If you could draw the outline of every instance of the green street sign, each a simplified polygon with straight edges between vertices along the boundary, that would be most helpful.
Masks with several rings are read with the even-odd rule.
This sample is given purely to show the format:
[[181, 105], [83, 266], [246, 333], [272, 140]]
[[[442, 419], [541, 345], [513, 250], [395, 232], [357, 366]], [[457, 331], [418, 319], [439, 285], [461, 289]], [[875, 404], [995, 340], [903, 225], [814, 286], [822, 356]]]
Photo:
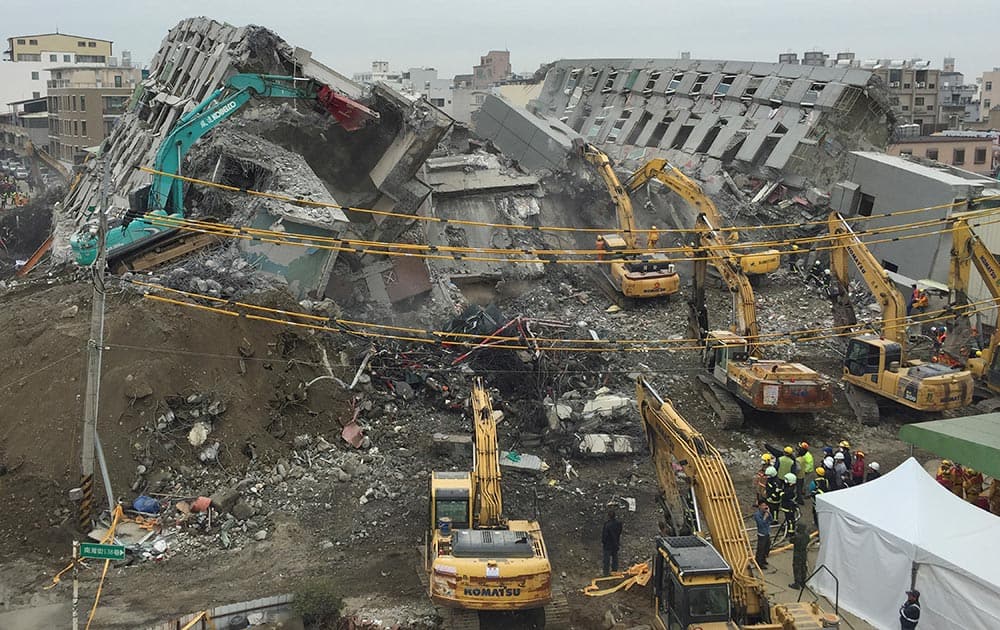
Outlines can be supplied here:
[[125, 555], [125, 547], [120, 545], [101, 544], [93, 543], [80, 543], [79, 551], [82, 558], [105, 559], [124, 559]]

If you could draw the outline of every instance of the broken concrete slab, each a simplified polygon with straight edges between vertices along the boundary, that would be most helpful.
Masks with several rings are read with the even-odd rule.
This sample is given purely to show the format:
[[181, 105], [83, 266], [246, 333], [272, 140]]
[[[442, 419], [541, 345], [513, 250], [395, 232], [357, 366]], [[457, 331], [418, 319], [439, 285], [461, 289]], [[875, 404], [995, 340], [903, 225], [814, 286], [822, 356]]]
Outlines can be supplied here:
[[605, 418], [609, 418], [626, 413], [632, 406], [632, 400], [627, 397], [614, 394], [601, 394], [594, 399], [586, 402], [583, 409], [583, 418], [591, 418], [598, 416]]
[[548, 170], [562, 170], [566, 165], [567, 159], [572, 153], [573, 140], [581, 137], [578, 133], [558, 120], [550, 119], [531, 112], [499, 97], [488, 95], [479, 110], [473, 114], [473, 125], [477, 135], [493, 142], [507, 156], [517, 161], [519, 166], [529, 171]]
[[583, 454], [597, 456], [620, 455], [631, 454], [637, 451], [636, 445], [632, 437], [623, 435], [602, 434], [596, 433], [589, 433], [581, 436], [580, 443], [578, 447], [579, 452]]
[[539, 457], [535, 455], [502, 450], [500, 453], [500, 466], [520, 470], [536, 472], [543, 472], [548, 470], [549, 466]]

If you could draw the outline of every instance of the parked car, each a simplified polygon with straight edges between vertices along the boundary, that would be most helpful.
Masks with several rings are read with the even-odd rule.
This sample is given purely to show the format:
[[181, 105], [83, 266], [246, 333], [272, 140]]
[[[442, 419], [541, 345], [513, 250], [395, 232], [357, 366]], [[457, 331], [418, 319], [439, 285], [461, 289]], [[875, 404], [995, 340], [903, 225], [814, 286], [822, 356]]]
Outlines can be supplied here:
[[21, 180], [28, 180], [28, 171], [22, 168], [15, 171], [15, 178]]

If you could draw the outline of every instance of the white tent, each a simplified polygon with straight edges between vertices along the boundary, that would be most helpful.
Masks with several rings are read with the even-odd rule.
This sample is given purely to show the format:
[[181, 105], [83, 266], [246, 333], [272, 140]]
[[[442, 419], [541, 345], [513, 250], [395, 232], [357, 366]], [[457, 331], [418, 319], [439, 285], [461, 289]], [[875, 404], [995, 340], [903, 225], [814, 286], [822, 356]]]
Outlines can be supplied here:
[[[941, 486], [912, 458], [879, 479], [853, 488], [823, 494], [816, 499], [822, 539], [816, 566], [825, 565], [839, 580], [839, 606], [882, 629], [899, 628], [898, 611], [911, 584], [912, 570], [916, 569], [916, 589], [921, 592], [921, 617], [918, 630], [995, 630], [1000, 628], [1000, 518], [965, 502]], [[822, 571], [808, 585], [832, 600], [835, 594], [835, 581]]]

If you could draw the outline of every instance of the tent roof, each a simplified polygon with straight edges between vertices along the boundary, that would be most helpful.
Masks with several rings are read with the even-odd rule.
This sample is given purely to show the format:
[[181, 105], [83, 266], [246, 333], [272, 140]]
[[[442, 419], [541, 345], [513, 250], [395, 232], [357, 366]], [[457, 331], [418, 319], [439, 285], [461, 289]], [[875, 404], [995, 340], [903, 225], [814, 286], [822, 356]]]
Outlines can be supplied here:
[[924, 422], [906, 425], [900, 431], [900, 439], [942, 457], [956, 461], [992, 476], [1000, 478], [1000, 413], [987, 414]]
[[943, 565], [992, 585], [1000, 585], [1000, 567], [990, 555], [983, 553], [985, 546], [1000, 538], [1000, 518], [968, 503], [950, 492], [934, 480], [915, 459], [910, 458], [894, 470], [874, 481], [847, 489], [819, 495], [817, 509], [845, 513], [855, 520], [864, 522], [907, 545], [912, 546], [916, 561]]

